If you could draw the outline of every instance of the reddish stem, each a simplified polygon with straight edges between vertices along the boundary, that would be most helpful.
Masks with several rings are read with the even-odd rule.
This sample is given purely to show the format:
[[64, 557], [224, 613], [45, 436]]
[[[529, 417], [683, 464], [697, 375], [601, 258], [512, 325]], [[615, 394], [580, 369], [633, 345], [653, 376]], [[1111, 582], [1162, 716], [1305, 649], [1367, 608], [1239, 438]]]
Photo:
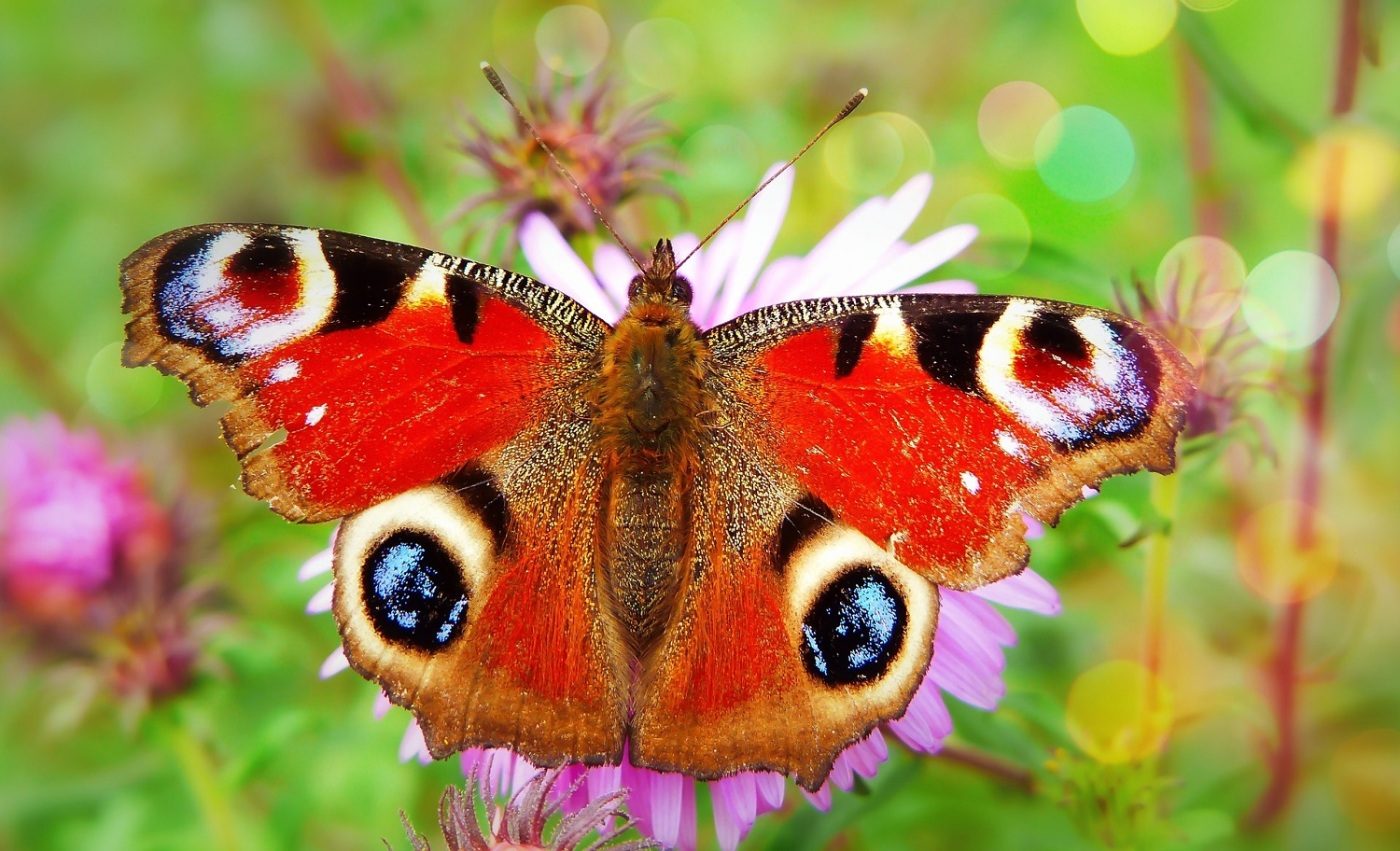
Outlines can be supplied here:
[[1177, 39], [1176, 52], [1182, 103], [1182, 116], [1189, 170], [1192, 184], [1197, 231], [1203, 235], [1218, 236], [1224, 232], [1224, 216], [1215, 174], [1214, 156], [1211, 141], [1210, 107], [1206, 81], [1198, 63], [1184, 39]]
[[386, 139], [380, 125], [383, 118], [374, 97], [357, 78], [343, 58], [309, 3], [291, 3], [288, 8], [294, 27], [302, 37], [319, 68], [337, 114], [344, 126], [373, 140], [368, 159], [369, 169], [398, 207], [416, 240], [425, 247], [438, 247], [438, 235], [421, 203], [393, 144]]
[[[1249, 824], [1258, 829], [1274, 823], [1290, 803], [1297, 778], [1298, 752], [1297, 710], [1304, 602], [1300, 600], [1285, 605], [1277, 627], [1277, 647], [1269, 670], [1278, 741], [1270, 754], [1270, 781], [1250, 814]], [[1298, 483], [1299, 511], [1293, 544], [1302, 551], [1314, 545], [1322, 486], [1322, 456], [1331, 363], [1332, 332], [1330, 327], [1311, 349], [1308, 366], [1310, 388], [1303, 407], [1303, 451]], [[1348, 114], [1354, 106], [1360, 66], [1361, 23], [1361, 0], [1340, 0], [1338, 51], [1331, 114], [1334, 119]], [[1344, 165], [1341, 148], [1333, 148], [1329, 161], [1324, 164], [1322, 205], [1318, 228], [1319, 253], [1340, 279], [1340, 195]]]
[[972, 749], [946, 744], [938, 753], [939, 758], [961, 765], [1000, 781], [1028, 794], [1034, 792], [1034, 778], [1031, 772], [1009, 762]]

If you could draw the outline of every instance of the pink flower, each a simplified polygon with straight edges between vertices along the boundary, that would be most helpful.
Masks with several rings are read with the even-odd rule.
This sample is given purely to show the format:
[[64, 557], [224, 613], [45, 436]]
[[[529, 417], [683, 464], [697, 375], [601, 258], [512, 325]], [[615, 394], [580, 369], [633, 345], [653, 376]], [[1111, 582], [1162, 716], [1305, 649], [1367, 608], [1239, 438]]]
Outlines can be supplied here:
[[[970, 282], [951, 280], [910, 285], [966, 248], [977, 235], [972, 225], [956, 225], [912, 243], [901, 239], [926, 202], [933, 185], [930, 175], [917, 175], [890, 196], [870, 199], [846, 217], [807, 256], [768, 259], [790, 200], [794, 176], [790, 169], [754, 200], [743, 217], [730, 223], [681, 270], [694, 286], [693, 317], [705, 329], [760, 306], [798, 298], [901, 292], [972, 293], [976, 288]], [[802, 792], [816, 808], [828, 808], [833, 787], [850, 791], [857, 775], [872, 778], [888, 756], [887, 732], [916, 752], [935, 754], [953, 730], [943, 694], [983, 709], [993, 709], [1003, 695], [1004, 648], [1016, 642], [1016, 632], [992, 603], [1051, 615], [1060, 611], [1056, 590], [1031, 570], [970, 593], [944, 590], [933, 661], [904, 716], [881, 727], [840, 754], [826, 783], [815, 793]], [[707, 785], [713, 806], [715, 835], [721, 848], [734, 849], [762, 814], [781, 807], [788, 786], [783, 775], [751, 771], [705, 784], [685, 775], [642, 769], [625, 760], [620, 767], [565, 766], [561, 783], [576, 788], [565, 809], [584, 805], [588, 799], [623, 787], [630, 790], [628, 809], [641, 832], [668, 847], [694, 848], [697, 840], [696, 786]], [[547, 218], [537, 213], [524, 218], [519, 241], [538, 279], [563, 291], [607, 321], [617, 321], [625, 308], [627, 284], [637, 272], [620, 248], [607, 243], [596, 249], [591, 270]], [[473, 749], [461, 754], [463, 770], [469, 774], [488, 761], [501, 791], [516, 789], [536, 775], [538, 769], [510, 751]], [[410, 723], [399, 751], [402, 759], [430, 760], [416, 723]], [[327, 551], [312, 558], [302, 569], [303, 579], [331, 570]], [[329, 585], [316, 594], [307, 609], [314, 612], [330, 611], [331, 594]], [[672, 240], [679, 259], [696, 247], [697, 237], [686, 233]], [[348, 667], [339, 649], [321, 666], [324, 677]], [[1042, 527], [1027, 516], [1028, 537], [1039, 536]], [[375, 711], [385, 713], [390, 705], [382, 695]]]
[[170, 534], [163, 511], [150, 499], [132, 462], [109, 459], [98, 437], [90, 432], [71, 432], [52, 414], [33, 421], [14, 419], [0, 428], [0, 590], [8, 605], [36, 621], [57, 624], [93, 616], [104, 590], [117, 580], [164, 555]]
[[94, 432], [70, 432], [56, 417], [48, 414], [34, 421], [12, 420], [0, 428], [0, 608], [5, 618], [25, 628], [33, 639], [32, 649], [42, 660], [66, 663], [53, 670], [96, 680], [95, 687], [75, 689], [70, 682], [66, 691], [88, 696], [56, 711], [66, 724], [78, 721], [103, 686], [116, 697], [127, 721], [159, 699], [181, 692], [190, 682], [197, 663], [200, 638], [219, 626], [219, 619], [193, 615], [204, 589], [184, 581], [178, 519], [152, 499], [134, 462], [111, 458]]

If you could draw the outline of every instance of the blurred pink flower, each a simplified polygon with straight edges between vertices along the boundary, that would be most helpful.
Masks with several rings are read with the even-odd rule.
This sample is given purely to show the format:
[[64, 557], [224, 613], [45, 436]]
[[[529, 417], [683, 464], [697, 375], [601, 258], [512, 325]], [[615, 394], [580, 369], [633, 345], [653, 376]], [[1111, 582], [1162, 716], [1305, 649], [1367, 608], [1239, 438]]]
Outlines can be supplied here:
[[[48, 675], [66, 684], [49, 720], [60, 726], [78, 721], [104, 686], [117, 699], [127, 721], [159, 699], [182, 691], [191, 682], [202, 637], [221, 625], [220, 618], [193, 615], [206, 589], [186, 581], [181, 560], [181, 522], [152, 498], [135, 463], [110, 456], [95, 433], [69, 431], [57, 417], [48, 414], [34, 421], [15, 419], [0, 427], [0, 608], [7, 624], [30, 634], [33, 652], [49, 663]], [[73, 676], [86, 682], [77, 688]]]
[[[891, 196], [871, 198], [851, 213], [805, 256], [768, 259], [790, 200], [794, 176], [790, 168], [753, 201], [743, 217], [728, 224], [682, 270], [694, 287], [693, 318], [704, 329], [758, 307], [790, 299], [893, 292], [973, 293], [976, 287], [968, 281], [949, 280], [909, 285], [964, 250], [977, 235], [973, 225], [955, 225], [910, 244], [901, 238], [926, 203], [934, 181], [927, 173], [913, 177]], [[829, 808], [833, 787], [850, 791], [857, 775], [872, 778], [888, 755], [887, 732], [916, 752], [935, 754], [953, 730], [943, 693], [990, 711], [1005, 693], [1003, 648], [1016, 642], [1015, 630], [992, 603], [1049, 615], [1059, 612], [1059, 596], [1049, 583], [1030, 570], [970, 593], [944, 590], [932, 662], [904, 716], [881, 727], [840, 754], [826, 783], [815, 793], [802, 792], [814, 807]], [[630, 790], [628, 809], [641, 832], [668, 847], [695, 848], [697, 840], [696, 786], [708, 784], [720, 848], [734, 849], [761, 815], [782, 806], [787, 786], [782, 774], [752, 771], [707, 783], [680, 774], [655, 771], [633, 765], [625, 758], [623, 766], [565, 766], [560, 783], [574, 789], [565, 804], [566, 811], [621, 787]], [[520, 244], [538, 279], [565, 292], [604, 320], [616, 321], [625, 309], [627, 285], [637, 271], [620, 248], [607, 243], [597, 247], [591, 270], [547, 217], [531, 213], [521, 225]], [[509, 793], [534, 777], [539, 769], [505, 749], [471, 749], [460, 755], [464, 772], [470, 774], [489, 764], [498, 789]], [[400, 747], [400, 758], [431, 761], [416, 722], [410, 722]], [[303, 580], [331, 570], [329, 550], [312, 557], [300, 570]], [[332, 588], [327, 584], [309, 601], [308, 612], [330, 611]], [[331, 676], [349, 666], [339, 648], [321, 666], [321, 676]], [[696, 247], [698, 237], [685, 233], [673, 240], [678, 259]], [[1025, 515], [1028, 538], [1043, 532], [1039, 523]], [[381, 693], [375, 712], [382, 717], [391, 705]]]
[[150, 499], [133, 463], [109, 458], [99, 438], [92, 432], [69, 432], [53, 414], [31, 421], [16, 419], [0, 427], [0, 590], [8, 606], [37, 621], [56, 624], [75, 620], [107, 617], [104, 591], [115, 582], [164, 558], [170, 546], [170, 529], [166, 513]]
[[[650, 115], [656, 98], [624, 106], [617, 103], [618, 85], [606, 75], [591, 75], [576, 79], [560, 77], [542, 67], [522, 107], [540, 135], [597, 207], [616, 222], [618, 206], [640, 192], [666, 195], [678, 200], [662, 178], [676, 169], [669, 152], [657, 142], [667, 128]], [[460, 204], [454, 214], [457, 218], [485, 205], [502, 204], [490, 237], [501, 227], [508, 227], [512, 235], [507, 253], [513, 253], [518, 224], [530, 213], [546, 216], [567, 237], [598, 230], [599, 223], [585, 201], [555, 169], [535, 139], [517, 119], [510, 133], [492, 134], [472, 116], [459, 145], [475, 166], [491, 179], [491, 189]]]

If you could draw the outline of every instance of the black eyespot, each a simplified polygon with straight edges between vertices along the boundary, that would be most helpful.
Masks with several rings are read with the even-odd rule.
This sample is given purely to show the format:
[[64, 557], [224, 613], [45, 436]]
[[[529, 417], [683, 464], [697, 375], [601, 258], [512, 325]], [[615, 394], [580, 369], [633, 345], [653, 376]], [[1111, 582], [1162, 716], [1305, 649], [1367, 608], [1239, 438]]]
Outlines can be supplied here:
[[693, 288], [687, 279], [677, 276], [673, 280], [671, 288], [671, 299], [687, 305], [691, 305], [693, 298]]
[[420, 532], [399, 530], [374, 547], [368, 558], [362, 576], [364, 601], [376, 628], [385, 639], [425, 650], [436, 650], [448, 644], [458, 635], [466, 617], [469, 599], [458, 565], [435, 538]]
[[807, 671], [828, 685], [837, 686], [865, 682], [879, 677], [885, 672], [902, 646], [907, 622], [907, 613], [903, 599], [887, 578], [873, 567], [863, 566], [849, 571], [827, 587], [816, 600], [803, 622], [801, 651]]

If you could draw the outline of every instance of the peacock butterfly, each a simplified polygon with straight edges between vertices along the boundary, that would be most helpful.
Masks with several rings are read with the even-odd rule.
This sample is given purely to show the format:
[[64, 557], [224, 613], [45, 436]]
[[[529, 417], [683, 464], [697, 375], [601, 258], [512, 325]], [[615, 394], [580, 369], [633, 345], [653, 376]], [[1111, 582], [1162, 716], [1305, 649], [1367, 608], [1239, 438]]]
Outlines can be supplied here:
[[904, 294], [795, 301], [761, 308], [703, 332], [688, 315], [692, 292], [664, 239], [631, 285], [626, 313], [612, 327], [563, 293], [516, 273], [433, 251], [332, 231], [261, 224], [213, 224], [175, 230], [145, 244], [122, 263], [127, 365], [152, 364], [187, 381], [196, 404], [229, 401], [223, 435], [243, 463], [243, 488], [293, 522], [345, 519], [334, 544], [334, 610], [349, 664], [416, 715], [431, 753], [440, 758], [469, 747], [507, 747], [541, 765], [632, 763], [709, 780], [752, 769], [782, 772], [815, 791], [844, 747], [905, 712], [931, 661], [941, 586], [970, 590], [1021, 571], [1028, 557], [1022, 514], [1051, 522], [1105, 476], [1145, 469], [1169, 472], [1193, 379], [1185, 358], [1156, 332], [1120, 315], [1069, 304], [1019, 297]]
[[1018, 297], [894, 295], [797, 301], [761, 308], [703, 333], [688, 316], [690, 290], [665, 239], [633, 284], [626, 314], [611, 327], [562, 293], [521, 275], [432, 251], [331, 231], [257, 224], [191, 226], [151, 240], [123, 263], [128, 365], [152, 364], [187, 381], [197, 404], [228, 400], [224, 437], [242, 460], [244, 489], [293, 522], [347, 518], [336, 537], [334, 609], [350, 664], [415, 713], [434, 756], [474, 746], [510, 747], [540, 765], [619, 763], [626, 743], [634, 764], [712, 779], [745, 770], [778, 770], [815, 790], [842, 748], [904, 711], [930, 662], [941, 587], [971, 589], [1020, 571], [1027, 559], [1021, 512], [1050, 522], [1103, 477], [1143, 468], [1168, 472], [1192, 381], [1186, 361], [1161, 336], [1127, 318], [1087, 307]]

